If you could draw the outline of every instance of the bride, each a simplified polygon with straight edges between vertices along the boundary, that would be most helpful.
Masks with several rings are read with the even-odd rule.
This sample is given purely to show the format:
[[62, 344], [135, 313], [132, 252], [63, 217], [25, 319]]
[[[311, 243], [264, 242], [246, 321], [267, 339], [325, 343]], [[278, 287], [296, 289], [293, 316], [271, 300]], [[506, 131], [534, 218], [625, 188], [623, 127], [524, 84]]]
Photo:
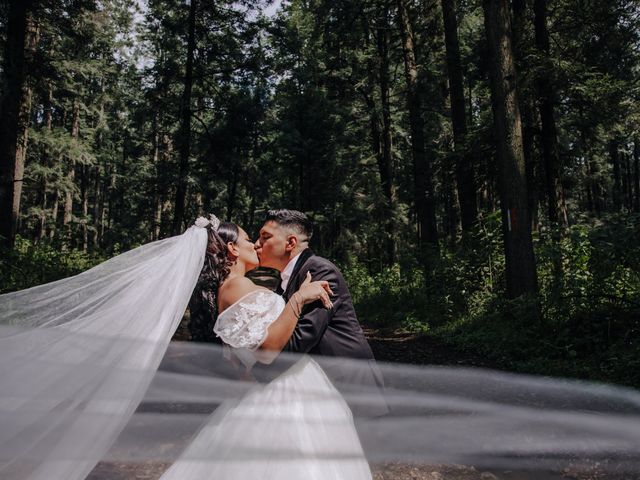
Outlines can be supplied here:
[[[180, 458], [165, 473], [161, 479], [246, 478], [280, 479], [285, 478], [336, 479], [371, 479], [371, 474], [359, 441], [348, 406], [317, 363], [309, 357], [305, 357], [264, 387], [258, 386], [236, 405], [220, 407], [210, 418]], [[327, 281], [311, 282], [311, 274], [286, 304], [280, 296], [246, 278], [244, 274], [258, 266], [258, 258], [252, 241], [243, 229], [232, 223], [219, 223], [215, 219], [207, 225], [208, 245], [200, 282], [204, 298], [219, 312], [214, 331], [250, 371], [255, 362], [270, 363], [287, 343], [295, 327], [303, 305], [320, 300], [326, 308], [330, 308], [332, 292]]]

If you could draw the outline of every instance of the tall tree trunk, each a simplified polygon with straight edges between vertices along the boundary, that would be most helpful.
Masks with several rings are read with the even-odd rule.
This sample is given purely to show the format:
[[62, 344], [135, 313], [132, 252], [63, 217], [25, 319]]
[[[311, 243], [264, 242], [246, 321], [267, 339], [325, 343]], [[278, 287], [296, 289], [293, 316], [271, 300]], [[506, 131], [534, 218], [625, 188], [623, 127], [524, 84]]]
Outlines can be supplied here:
[[116, 169], [108, 165], [105, 174], [105, 179], [108, 179], [108, 183], [106, 185], [105, 199], [106, 207], [106, 222], [103, 223], [106, 231], [112, 228], [112, 221], [114, 216], [115, 204], [116, 176]]
[[[170, 228], [171, 210], [172, 203], [169, 195], [166, 194], [161, 196], [161, 201], [158, 212], [156, 214], [159, 221], [159, 237], [161, 238], [171, 232]], [[161, 146], [160, 165], [168, 165], [173, 157], [175, 148], [172, 136], [164, 132], [161, 136]]]
[[590, 183], [592, 174], [589, 162], [585, 162], [585, 177], [586, 179], [585, 192], [587, 211], [591, 212], [595, 212], [595, 205], [593, 193]]
[[51, 212], [51, 226], [49, 232], [49, 237], [52, 241], [54, 239], [57, 230], [57, 226], [59, 209], [59, 205], [60, 193], [57, 188], [54, 193], [52, 207]]
[[94, 172], [94, 182], [93, 187], [94, 195], [93, 214], [92, 214], [94, 226], [94, 230], [92, 234], [92, 247], [95, 251], [99, 247], [101, 240], [100, 234], [101, 228], [100, 229], [102, 215], [103, 201], [101, 175], [100, 166], [96, 165]]
[[239, 178], [239, 166], [236, 162], [232, 168], [231, 177], [229, 180], [228, 189], [226, 218], [231, 220], [234, 210], [237, 198], [237, 190]]
[[457, 239], [458, 223], [457, 199], [454, 189], [454, 180], [455, 160], [450, 156], [443, 159], [440, 170], [441, 174], [441, 196], [444, 209], [442, 220], [442, 230], [443, 236], [448, 238], [450, 245], [454, 245]]
[[472, 162], [473, 158], [465, 143], [467, 132], [463, 73], [458, 38], [458, 25], [456, 15], [456, 0], [441, 0], [443, 13], [447, 66], [450, 89], [451, 114], [455, 148], [455, 168], [462, 227], [463, 231], [470, 231], [477, 219], [477, 212], [476, 189]]
[[131, 147], [131, 138], [129, 132], [125, 131], [122, 140], [122, 149], [121, 162], [119, 170], [119, 176], [120, 180], [117, 185], [116, 196], [116, 218], [121, 219], [125, 214], [126, 205], [125, 204], [125, 198], [126, 180], [128, 177], [128, 160]]
[[157, 107], [154, 113], [152, 144], [152, 160], [155, 170], [154, 199], [153, 203], [152, 240], [154, 241], [160, 239], [160, 234], [162, 207], [162, 194], [160, 184], [160, 173], [162, 169], [160, 162], [160, 143], [159, 120], [160, 115]]
[[635, 193], [634, 200], [634, 210], [636, 213], [640, 213], [640, 138], [636, 137], [634, 140], [634, 189]]
[[409, 117], [411, 133], [414, 181], [414, 200], [418, 222], [419, 240], [423, 240], [433, 245], [437, 245], [438, 237], [433, 186], [433, 174], [431, 160], [425, 152], [424, 122], [422, 116], [422, 96], [418, 83], [418, 74], [413, 29], [410, 21], [406, 0], [397, 0], [398, 20], [400, 31], [402, 36]]
[[621, 172], [620, 161], [619, 144], [618, 140], [614, 139], [609, 142], [609, 148], [610, 156], [613, 167], [614, 182], [613, 189], [613, 202], [615, 210], [617, 211], [621, 210], [622, 204], [622, 189]]
[[89, 167], [86, 165], [81, 165], [81, 188], [82, 220], [82, 248], [85, 253], [88, 251], [88, 222], [89, 200]]
[[376, 29], [378, 58], [378, 78], [382, 112], [381, 153], [378, 157], [378, 164], [381, 181], [382, 189], [388, 203], [388, 213], [386, 222], [387, 244], [387, 254], [389, 262], [394, 263], [396, 251], [394, 221], [395, 191], [393, 173], [392, 141], [391, 124], [390, 95], [389, 64], [389, 36], [390, 32], [389, 19], [389, 2], [384, 0], [382, 7], [378, 14]]
[[2, 96], [0, 100], [0, 245], [9, 248], [13, 247], [18, 220], [19, 202], [16, 206], [16, 196], [19, 200], [22, 182], [20, 145], [29, 118], [24, 115], [25, 110], [26, 68], [25, 50], [33, 23], [31, 15], [35, 0], [12, 0], [9, 5], [6, 29], [6, 39], [0, 89]]
[[172, 231], [174, 235], [181, 233], [184, 215], [184, 211], [187, 188], [187, 179], [189, 172], [189, 162], [191, 143], [191, 102], [193, 78], [193, 66], [195, 46], [195, 23], [198, 0], [191, 0], [189, 9], [188, 32], [187, 53], [185, 74], [183, 95], [181, 101], [181, 125], [177, 142], [179, 146], [180, 163], [179, 164], [179, 175], [175, 201], [175, 207]]
[[[70, 223], [72, 219], [73, 205], [73, 200], [75, 185], [75, 167], [76, 169], [75, 159], [70, 159], [69, 169], [67, 175], [67, 189], [65, 193], [65, 201], [64, 208], [63, 225], [66, 226], [66, 231], [67, 239], [70, 240], [71, 232], [71, 228]], [[73, 112], [71, 132], [72, 141], [78, 142], [79, 138], [80, 105], [78, 101], [76, 100], [73, 105]]]
[[493, 114], [497, 145], [498, 171], [506, 266], [507, 297], [515, 298], [527, 293], [537, 294], [537, 278], [528, 207], [526, 176], [521, 122], [516, 82], [516, 75], [511, 36], [509, 0], [484, 0], [485, 28], [490, 54], [490, 70]]
[[[539, 67], [536, 77], [536, 82], [541, 128], [541, 140], [543, 164], [547, 197], [547, 213], [551, 227], [557, 227], [560, 223], [564, 227], [568, 226], [568, 221], [561, 181], [560, 157], [555, 118], [555, 90], [550, 78], [553, 68], [550, 57], [550, 51], [549, 34], [547, 24], [547, 0], [533, 0], [535, 41], [537, 52], [542, 61], [542, 68]], [[551, 288], [555, 291], [561, 291], [564, 276], [561, 252], [557, 247], [553, 260], [554, 284]], [[559, 245], [562, 235], [560, 229], [552, 228], [551, 233], [554, 244]]]
[[[535, 108], [531, 95], [522, 94], [522, 88], [519, 96], [523, 135], [523, 145], [527, 183], [528, 203], [533, 230], [538, 228], [538, 201], [537, 169], [533, 153], [536, 121]], [[530, 0], [512, 0], [513, 12], [513, 43], [516, 62], [516, 69], [520, 72], [524, 72], [530, 67], [527, 56], [529, 41], [527, 34], [530, 21]]]
[[633, 190], [632, 183], [633, 185], [631, 166], [631, 156], [628, 152], [624, 152], [624, 160], [625, 172], [624, 179], [625, 201], [625, 206], [627, 211], [631, 212], [633, 208]]
[[[39, 200], [41, 211], [36, 233], [36, 242], [41, 240], [44, 237], [46, 228], [46, 219], [48, 179], [46, 173], [43, 173], [40, 187]], [[44, 106], [44, 126], [45, 134], [48, 139], [52, 132], [53, 89], [50, 80], [47, 84], [47, 94]], [[42, 144], [41, 157], [41, 163], [45, 170], [49, 167], [49, 151], [47, 141]]]
[[[101, 168], [100, 164], [96, 163], [95, 168], [88, 170], [88, 182], [91, 178], [91, 172], [93, 172], [93, 181], [92, 188], [94, 201], [93, 203], [92, 214], [93, 230], [91, 236], [91, 248], [95, 250], [99, 245], [101, 240], [100, 235], [100, 224], [102, 215], [101, 210], [103, 204], [101, 188], [102, 187]], [[99, 129], [96, 141], [96, 146], [99, 150], [103, 147], [104, 138], [103, 129]], [[103, 99], [100, 104], [100, 109], [99, 118], [104, 118], [105, 114], [105, 103]], [[103, 96], [105, 91], [104, 85], [104, 81], [101, 81], [101, 91]]]
[[[249, 187], [250, 205], [246, 224], [253, 228], [254, 223], [259, 191], [258, 190], [260, 184], [256, 173], [256, 169], [250, 167], [248, 178], [249, 178]], [[254, 165], [258, 165], [262, 150], [260, 135], [261, 133], [259, 124], [257, 121], [252, 130], [252, 147], [251, 151]]]
[[599, 215], [603, 207], [602, 204], [601, 193], [598, 185], [596, 181], [598, 170], [596, 163], [592, 160], [592, 155], [587, 138], [587, 135], [584, 128], [580, 128], [580, 141], [581, 149], [584, 160], [586, 171], [586, 180], [585, 184], [587, 200], [588, 210], [594, 214]]
[[534, 0], [534, 22], [536, 47], [543, 61], [544, 66], [538, 74], [536, 80], [538, 91], [541, 126], [541, 139], [547, 197], [548, 215], [551, 224], [557, 224], [560, 220], [565, 227], [568, 223], [560, 176], [560, 158], [555, 117], [555, 92], [550, 77], [552, 67], [550, 59], [550, 44], [547, 23], [547, 0]]
[[523, 149], [525, 161], [526, 180], [527, 186], [528, 207], [530, 212], [532, 227], [534, 230], [538, 230], [539, 220], [539, 189], [537, 179], [539, 175], [535, 159], [533, 154], [535, 131], [534, 127], [535, 123], [535, 114], [533, 106], [529, 100], [522, 102], [523, 142]]
[[[16, 156], [16, 164], [14, 176], [14, 180], [13, 217], [16, 221], [16, 232], [20, 229], [20, 209], [23, 185], [24, 183], [24, 174], [28, 141], [31, 111], [33, 96], [33, 91], [29, 82], [25, 82], [22, 92], [22, 97], [20, 102], [19, 125], [19, 129]], [[27, 26], [25, 52], [25, 63], [28, 69], [33, 65], [34, 57], [39, 39], [39, 26], [35, 21], [32, 14], [27, 15]]]
[[[368, 92], [362, 91], [364, 99], [369, 111], [370, 138], [372, 151], [377, 161], [378, 167], [381, 165], [382, 149], [382, 136], [381, 121], [378, 113], [377, 106], [373, 97], [372, 92]], [[373, 82], [373, 75], [370, 75], [370, 82]]]

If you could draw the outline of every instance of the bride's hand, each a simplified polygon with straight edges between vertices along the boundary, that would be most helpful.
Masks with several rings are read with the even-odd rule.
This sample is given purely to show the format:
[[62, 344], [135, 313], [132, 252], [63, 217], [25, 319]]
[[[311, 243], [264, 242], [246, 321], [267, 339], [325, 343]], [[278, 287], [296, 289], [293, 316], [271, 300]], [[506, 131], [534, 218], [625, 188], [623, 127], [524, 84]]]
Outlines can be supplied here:
[[299, 297], [303, 304], [311, 303], [317, 300], [321, 300], [325, 308], [331, 309], [333, 306], [329, 296], [334, 294], [330, 287], [328, 282], [323, 280], [317, 281], [311, 281], [311, 272], [307, 272], [306, 278], [299, 288], [296, 293]]

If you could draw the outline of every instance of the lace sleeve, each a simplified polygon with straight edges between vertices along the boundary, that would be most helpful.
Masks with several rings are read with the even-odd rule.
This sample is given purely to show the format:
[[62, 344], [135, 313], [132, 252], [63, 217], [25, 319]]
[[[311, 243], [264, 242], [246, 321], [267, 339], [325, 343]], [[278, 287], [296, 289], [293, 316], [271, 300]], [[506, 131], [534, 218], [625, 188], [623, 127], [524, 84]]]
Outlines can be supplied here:
[[278, 295], [269, 291], [259, 290], [250, 293], [228, 308], [219, 316], [213, 330], [225, 343], [233, 348], [255, 350], [259, 348], [266, 338], [268, 326], [277, 319], [284, 307], [284, 300]]

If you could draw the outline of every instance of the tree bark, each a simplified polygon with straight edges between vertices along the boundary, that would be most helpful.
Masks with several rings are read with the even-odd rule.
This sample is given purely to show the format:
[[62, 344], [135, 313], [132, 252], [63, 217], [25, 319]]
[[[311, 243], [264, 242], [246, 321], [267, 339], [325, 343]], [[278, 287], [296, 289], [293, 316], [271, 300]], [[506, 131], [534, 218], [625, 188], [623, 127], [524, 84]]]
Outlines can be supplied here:
[[613, 167], [614, 184], [613, 185], [613, 202], [615, 210], [618, 211], [622, 209], [622, 187], [621, 174], [619, 146], [619, 142], [615, 139], [610, 141], [609, 146], [610, 156]]
[[463, 231], [470, 231], [477, 219], [477, 212], [476, 189], [472, 162], [473, 158], [470, 151], [466, 151], [465, 138], [467, 134], [467, 129], [463, 74], [458, 37], [458, 25], [456, 15], [456, 0], [441, 0], [443, 15], [447, 66], [450, 90], [451, 114], [455, 148], [455, 166], [458, 198], [460, 206], [461, 222]]
[[640, 138], [636, 137], [634, 140], [634, 190], [635, 194], [634, 199], [634, 210], [636, 213], [640, 213]]
[[490, 70], [493, 114], [497, 147], [498, 170], [506, 266], [507, 297], [514, 298], [527, 294], [537, 294], [537, 278], [528, 207], [526, 176], [521, 121], [516, 83], [516, 75], [511, 35], [510, 10], [508, 0], [484, 0], [485, 28], [490, 54]]
[[[522, 122], [523, 140], [523, 145], [527, 183], [528, 203], [533, 230], [538, 228], [538, 192], [536, 163], [533, 155], [536, 121], [535, 108], [530, 95], [521, 94], [519, 97]], [[514, 53], [516, 60], [516, 69], [522, 73], [528, 66], [527, 56], [529, 40], [527, 36], [530, 10], [530, 0], [513, 0], [513, 39]]]
[[99, 164], [94, 168], [94, 182], [93, 187], [94, 193], [93, 216], [94, 230], [92, 236], [92, 247], [94, 250], [98, 248], [101, 242], [101, 238], [100, 233], [101, 229], [102, 211], [104, 204], [102, 190], [101, 172]]
[[597, 182], [596, 181], [596, 177], [598, 173], [598, 169], [597, 164], [593, 161], [592, 154], [587, 138], [587, 134], [584, 128], [580, 128], [580, 141], [581, 153], [584, 158], [586, 173], [586, 177], [585, 186], [587, 202], [587, 209], [592, 213], [599, 215], [603, 209], [601, 191]]
[[26, 68], [25, 47], [29, 42], [28, 38], [32, 23], [31, 14], [35, 0], [12, 0], [9, 5], [6, 29], [6, 40], [0, 90], [3, 94], [0, 100], [0, 245], [7, 248], [13, 248], [18, 220], [19, 202], [16, 206], [16, 196], [19, 200], [22, 184], [20, 143], [25, 139], [23, 135], [28, 119], [24, 115], [25, 110]]
[[[227, 190], [228, 191], [227, 200], [226, 218], [230, 220], [234, 213], [237, 197], [238, 182], [239, 182], [240, 167], [237, 162], [234, 162], [231, 173]], [[239, 155], [240, 158], [244, 158], [243, 157]]]
[[630, 213], [633, 209], [633, 186], [631, 163], [631, 157], [630, 153], [626, 152], [624, 154], [624, 160], [625, 174], [624, 179], [625, 201], [625, 207]]
[[48, 236], [52, 240], [54, 239], [57, 230], [57, 226], [59, 207], [59, 203], [60, 193], [57, 188], [54, 193], [54, 194], [51, 212], [51, 225]]
[[[36, 243], [44, 237], [46, 229], [46, 223], [47, 195], [48, 181], [46, 173], [43, 173], [40, 188], [40, 197], [39, 202], [41, 210], [40, 216], [36, 232]], [[52, 126], [53, 94], [53, 90], [51, 82], [47, 82], [47, 93], [44, 106], [44, 128], [47, 139], [51, 134]], [[49, 167], [49, 152], [47, 142], [43, 142], [41, 153], [41, 163], [45, 170]]]
[[[170, 233], [171, 208], [172, 204], [170, 196], [165, 194], [160, 196], [160, 201], [156, 215], [157, 221], [158, 219], [159, 230], [158, 234], [160, 238]], [[160, 165], [164, 166], [169, 164], [174, 154], [174, 144], [172, 136], [166, 133], [161, 133], [161, 146]]]
[[[65, 198], [63, 223], [67, 228], [66, 234], [70, 237], [70, 223], [72, 219], [75, 176], [75, 159], [70, 159], [69, 169], [67, 175], [67, 189], [65, 193]], [[79, 138], [80, 107], [78, 101], [76, 100], [73, 105], [73, 112], [71, 132], [72, 140], [77, 142]]]
[[156, 180], [155, 178], [154, 190], [152, 232], [151, 240], [154, 241], [160, 239], [160, 234], [162, 207], [162, 196], [160, 184], [160, 173], [162, 170], [160, 163], [160, 142], [159, 121], [160, 115], [157, 106], [154, 112], [152, 144], [152, 160], [155, 171]]
[[440, 169], [441, 175], [441, 197], [443, 201], [442, 229], [442, 237], [448, 237], [450, 245], [453, 246], [457, 239], [458, 225], [459, 223], [458, 218], [457, 201], [456, 194], [454, 190], [455, 166], [454, 158], [448, 156], [442, 160]]
[[[92, 186], [94, 202], [93, 201], [92, 215], [93, 229], [91, 237], [91, 246], [94, 250], [98, 248], [101, 242], [100, 229], [102, 214], [101, 208], [102, 210], [104, 203], [102, 197], [102, 184], [101, 167], [98, 162], [93, 169], [89, 169], [89, 178], [91, 178], [90, 171], [94, 173]], [[104, 141], [104, 137], [102, 129], [100, 129], [96, 141], [96, 145], [99, 150], [102, 148]], [[103, 99], [100, 104], [100, 118], [104, 118], [105, 114], [105, 103]], [[104, 81], [101, 81], [101, 91], [104, 95]]]
[[433, 177], [431, 161], [425, 151], [424, 122], [422, 116], [422, 96], [418, 84], [418, 73], [413, 30], [410, 20], [406, 0], [397, 0], [398, 21], [402, 38], [407, 92], [407, 101], [411, 134], [414, 182], [414, 199], [418, 224], [419, 240], [427, 242], [432, 245], [437, 245], [438, 237], [433, 186]]
[[[20, 227], [20, 210], [23, 186], [24, 184], [24, 174], [27, 150], [30, 121], [31, 111], [33, 96], [33, 90], [29, 82], [26, 80], [22, 90], [22, 97], [20, 102], [19, 125], [19, 129], [16, 156], [16, 164], [14, 178], [13, 217], [16, 222], [15, 231], [17, 232]], [[34, 57], [39, 39], [39, 25], [36, 23], [31, 12], [27, 17], [27, 27], [25, 44], [25, 64], [28, 70], [33, 65]]]
[[198, 0], [191, 0], [189, 10], [187, 51], [184, 86], [181, 102], [181, 126], [179, 130], [179, 136], [176, 143], [179, 145], [179, 154], [180, 158], [178, 183], [176, 192], [174, 218], [172, 228], [173, 236], [181, 233], [184, 216], [184, 212], [187, 188], [187, 178], [189, 174], [189, 162], [191, 143], [191, 102], [193, 79], [193, 66], [195, 47], [195, 24]]
[[534, 23], [536, 48], [543, 61], [543, 67], [537, 75], [536, 82], [538, 91], [541, 128], [541, 140], [547, 197], [548, 216], [551, 223], [556, 224], [560, 221], [566, 227], [568, 223], [560, 176], [560, 158], [555, 117], [555, 94], [554, 87], [550, 79], [551, 67], [549, 34], [547, 24], [547, 0], [534, 0]]
[[82, 215], [82, 239], [83, 241], [82, 246], [83, 252], [88, 252], [88, 222], [89, 200], [89, 170], [87, 165], [81, 165], [80, 171], [81, 173], [81, 193]]
[[385, 0], [378, 14], [376, 29], [378, 58], [378, 82], [380, 94], [382, 115], [381, 147], [381, 154], [377, 157], [382, 189], [388, 204], [388, 213], [386, 222], [387, 244], [387, 255], [390, 263], [394, 262], [396, 249], [393, 213], [395, 202], [395, 191], [393, 175], [393, 167], [390, 98], [389, 63], [389, 2]]

